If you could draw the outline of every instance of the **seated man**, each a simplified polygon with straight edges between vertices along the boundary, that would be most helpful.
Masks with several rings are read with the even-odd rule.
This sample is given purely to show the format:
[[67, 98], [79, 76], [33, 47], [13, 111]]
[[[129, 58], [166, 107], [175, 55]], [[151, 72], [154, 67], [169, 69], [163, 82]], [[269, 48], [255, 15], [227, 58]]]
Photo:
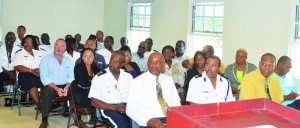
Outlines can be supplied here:
[[206, 61], [205, 68], [205, 72], [200, 75], [196, 76], [192, 78], [189, 84], [189, 89], [186, 100], [190, 102], [190, 104], [201, 104], [214, 103], [231, 101], [235, 101], [235, 100], [232, 94], [231, 88], [227, 79], [218, 74], [218, 73], [220, 69], [221, 60], [216, 56], [209, 56]]
[[14, 33], [12, 32], [8, 32], [5, 37], [5, 45], [2, 45], [0, 48], [0, 69], [1, 67], [3, 71], [0, 74], [0, 92], [4, 91], [3, 90], [3, 82], [5, 81], [14, 80], [15, 78], [14, 68], [12, 64], [12, 61], [17, 51], [21, 49], [19, 46], [14, 45], [15, 41], [16, 43], [16, 38]]
[[165, 63], [162, 55], [157, 52], [153, 52], [150, 56], [147, 63], [148, 67], [148, 71], [135, 78], [132, 83], [129, 87], [127, 107], [127, 111], [126, 112], [129, 117], [133, 120], [140, 126], [153, 128], [164, 127], [163, 123], [159, 120], [154, 118], [164, 117], [168, 116], [166, 114], [168, 107], [176, 106], [180, 106], [180, 99], [178, 94], [174, 83], [171, 77], [161, 73], [164, 67]]
[[124, 52], [120, 51], [115, 51], [111, 56], [108, 69], [105, 69], [105, 72], [99, 73], [93, 78], [91, 87], [88, 98], [91, 98], [91, 102], [92, 106], [100, 109], [101, 117], [100, 117], [103, 121], [108, 123], [114, 128], [116, 127], [121, 128], [129, 128], [130, 124], [130, 119], [125, 113], [126, 109], [125, 108], [127, 100], [127, 96], [129, 84], [132, 82], [133, 78], [130, 74], [120, 69], [124, 65], [125, 61], [125, 56]]
[[66, 44], [64, 40], [62, 39], [57, 39], [54, 45], [54, 52], [50, 54], [49, 54], [42, 59], [40, 65], [40, 74], [41, 82], [42, 82], [44, 86], [42, 89], [42, 93], [43, 93], [41, 105], [42, 117], [42, 123], [41, 123], [39, 128], [47, 128], [48, 126], [48, 116], [51, 108], [52, 102], [52, 101], [55, 97], [60, 96], [58, 97], [66, 96], [69, 89], [71, 83], [74, 79], [74, 68], [72, 59], [66, 56], [64, 53], [66, 49]]
[[295, 99], [300, 95], [294, 92], [297, 92], [295, 82], [293, 78], [287, 74], [290, 70], [292, 67], [291, 59], [287, 56], [283, 56], [278, 60], [277, 65], [273, 73], [273, 75], [277, 77], [279, 79], [283, 96], [284, 96], [284, 101], [282, 104], [289, 107], [293, 108], [297, 110], [300, 110], [300, 100]]
[[239, 100], [255, 99], [260, 98], [266, 98], [273, 101], [278, 103], [281, 104], [284, 99], [282, 94], [279, 80], [273, 75], [272, 74], [275, 64], [276, 59], [274, 55], [270, 53], [267, 53], [262, 56], [260, 61], [259, 64], [259, 68], [245, 75], [240, 85], [241, 89], [240, 88], [240, 93]]

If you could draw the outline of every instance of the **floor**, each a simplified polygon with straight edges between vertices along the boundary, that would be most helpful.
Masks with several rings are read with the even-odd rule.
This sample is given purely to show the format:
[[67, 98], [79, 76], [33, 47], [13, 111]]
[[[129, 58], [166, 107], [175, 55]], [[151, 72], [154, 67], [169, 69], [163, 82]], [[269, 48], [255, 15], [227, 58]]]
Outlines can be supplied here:
[[[19, 116], [18, 111], [18, 107], [16, 104], [11, 111], [11, 109], [12, 108], [3, 106], [5, 97], [0, 97], [0, 128], [38, 128], [41, 122], [41, 114], [39, 115], [37, 120], [35, 120], [35, 113], [36, 115], [35, 105], [28, 107], [21, 107], [21, 116]], [[49, 124], [49, 128], [66, 128], [67, 126], [68, 117], [56, 116], [52, 116], [51, 118], [50, 116], [48, 120]], [[87, 116], [82, 116], [83, 121], [87, 121], [88, 120]], [[76, 126], [72, 126], [71, 128], [75, 127]], [[71, 123], [73, 122], [71, 119]]]

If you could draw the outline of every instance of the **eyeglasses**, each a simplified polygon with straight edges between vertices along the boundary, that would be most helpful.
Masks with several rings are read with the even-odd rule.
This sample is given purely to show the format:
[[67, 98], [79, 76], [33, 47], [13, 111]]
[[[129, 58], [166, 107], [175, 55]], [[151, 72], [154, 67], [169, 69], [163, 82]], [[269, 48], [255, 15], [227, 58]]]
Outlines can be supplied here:
[[32, 42], [25, 42], [25, 44], [32, 44]]

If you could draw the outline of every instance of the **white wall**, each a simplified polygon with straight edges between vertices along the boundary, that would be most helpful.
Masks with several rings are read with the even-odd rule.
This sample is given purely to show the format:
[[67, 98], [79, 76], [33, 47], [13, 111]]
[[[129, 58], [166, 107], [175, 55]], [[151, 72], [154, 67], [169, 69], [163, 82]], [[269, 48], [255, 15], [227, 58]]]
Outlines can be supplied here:
[[64, 38], [65, 34], [70, 34], [74, 36], [76, 33], [80, 33], [82, 36], [82, 43], [86, 40], [90, 34], [95, 34], [98, 29], [102, 30], [103, 28], [104, 0], [45, 0], [4, 0], [3, 3], [3, 10], [2, 25], [3, 29], [2, 36], [3, 38], [7, 32], [12, 31], [17, 35], [16, 31], [18, 26], [23, 24], [26, 28], [26, 34], [31, 34], [39, 36], [45, 32], [49, 34], [51, 39], [52, 44], [56, 39], [60, 38]]
[[189, 0], [153, 0], [151, 11], [151, 19], [150, 23], [151, 25], [150, 36], [153, 40], [154, 45], [153, 48], [160, 52], [161, 52], [162, 48], [167, 44], [172, 46], [175, 47], [175, 45], [178, 40], [182, 40], [186, 42], [187, 40], [188, 31], [190, 31], [188, 27], [189, 15]]
[[112, 36], [114, 39], [114, 48], [115, 50], [120, 48], [120, 38], [122, 37], [126, 37], [127, 32], [128, 20], [128, 0], [105, 0], [104, 13], [104, 36]]
[[227, 65], [234, 62], [236, 49], [240, 48], [244, 48], [248, 50], [248, 61], [258, 65], [261, 55], [268, 52], [272, 53], [278, 58], [283, 55], [288, 55], [288, 47], [291, 36], [292, 6], [292, 0], [225, 0], [224, 11], [224, 20], [223, 53], [223, 61], [225, 65]]

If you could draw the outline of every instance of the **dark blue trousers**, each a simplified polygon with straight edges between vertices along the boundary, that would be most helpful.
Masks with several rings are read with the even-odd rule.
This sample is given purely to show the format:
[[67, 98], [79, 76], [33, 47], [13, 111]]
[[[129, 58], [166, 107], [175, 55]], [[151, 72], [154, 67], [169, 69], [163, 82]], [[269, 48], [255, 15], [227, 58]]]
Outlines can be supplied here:
[[112, 127], [113, 128], [117, 127], [120, 128], [130, 128], [130, 118], [125, 114], [123, 114], [117, 111], [109, 110], [100, 110], [101, 115], [101, 119], [105, 122], [111, 125]]

